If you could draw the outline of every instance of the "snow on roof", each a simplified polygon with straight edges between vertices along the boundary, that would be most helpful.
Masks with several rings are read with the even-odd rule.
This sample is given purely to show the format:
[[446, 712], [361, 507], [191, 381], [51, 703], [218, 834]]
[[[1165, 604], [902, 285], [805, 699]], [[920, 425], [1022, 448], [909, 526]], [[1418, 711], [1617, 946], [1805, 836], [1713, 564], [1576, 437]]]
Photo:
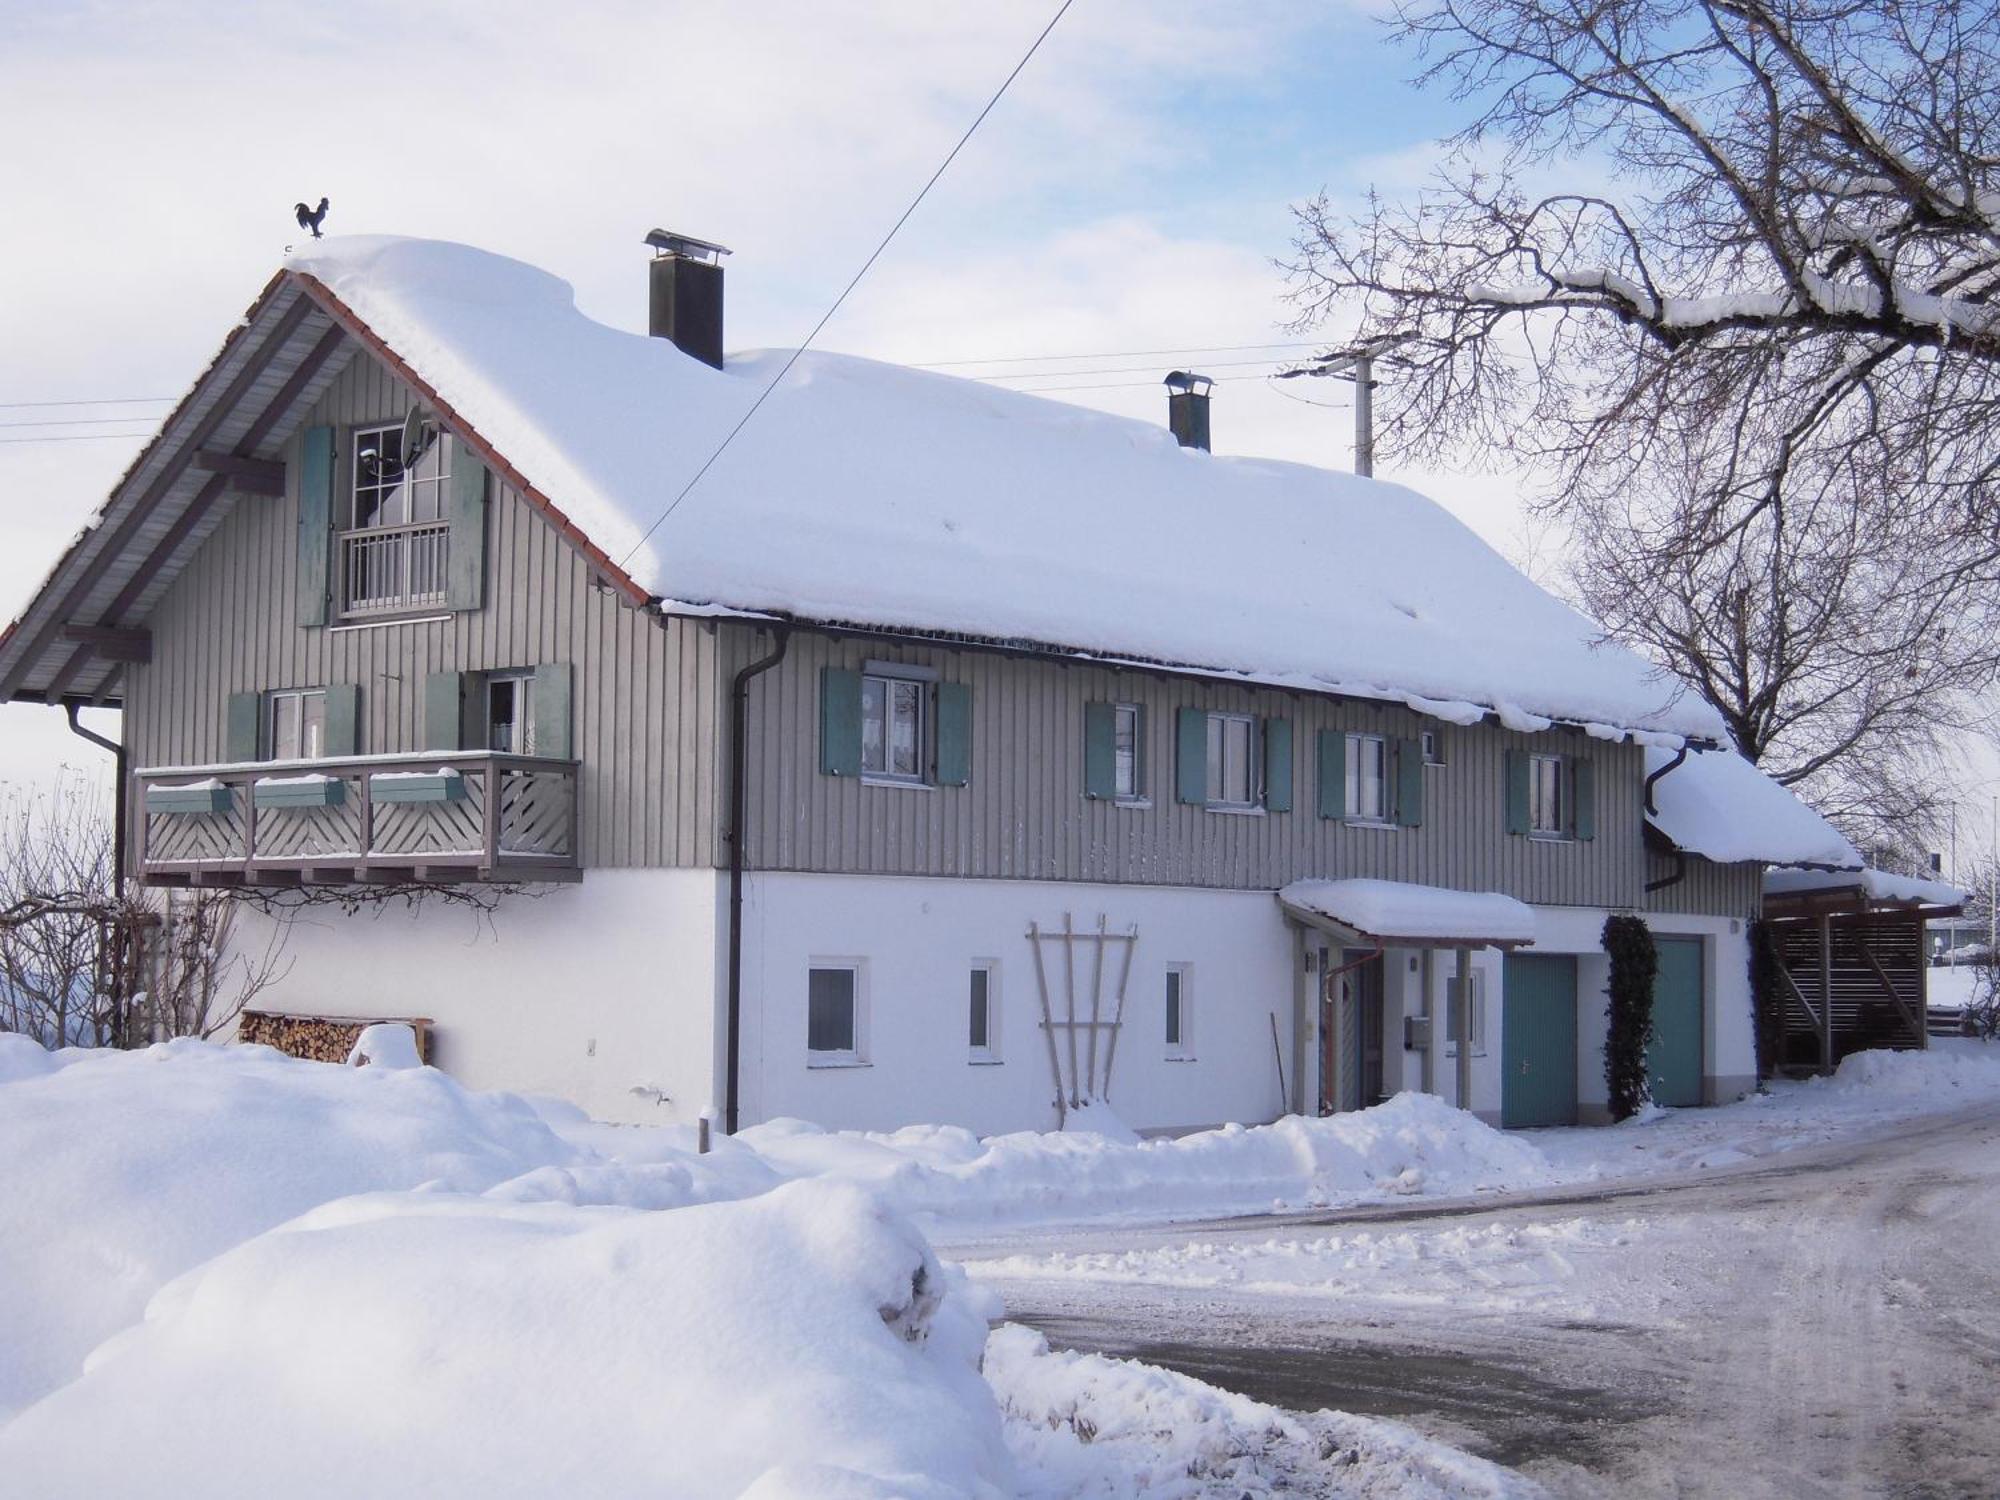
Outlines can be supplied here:
[[659, 339], [610, 329], [579, 313], [568, 284], [522, 263], [452, 243], [372, 237], [319, 241], [287, 262], [329, 290], [523, 476], [645, 587], [679, 606], [718, 607], [883, 628], [950, 632], [1246, 676], [1260, 682], [1405, 702], [1434, 715], [1469, 723], [1489, 709], [1523, 729], [1550, 718], [1667, 737], [1721, 735], [1714, 712], [1520, 574], [1441, 507], [1404, 487], [1292, 464], [1183, 451], [1164, 428], [1037, 397], [847, 356], [808, 352], [667, 522], [645, 534], [781, 368], [784, 350], [735, 355], [717, 372]]
[[1351, 878], [1334, 880], [1305, 880], [1289, 883], [1277, 893], [1285, 907], [1322, 917], [1362, 935], [1381, 940], [1407, 939], [1451, 945], [1469, 941], [1478, 946], [1494, 943], [1527, 944], [1535, 940], [1536, 922], [1532, 907], [1499, 893], [1477, 893], [1385, 880]]
[[[1775, 865], [1818, 865], [1857, 870], [1863, 862], [1851, 843], [1820, 815], [1733, 750], [1695, 753], [1652, 785], [1657, 812], [1646, 819], [1680, 849], [1720, 863], [1752, 861]], [[1645, 766], [1649, 775], [1672, 761], [1669, 751], [1648, 747]]]
[[1849, 891], [1858, 893], [1870, 902], [1918, 904], [1928, 906], [1961, 906], [1971, 894], [1949, 883], [1890, 873], [1870, 867], [1837, 871], [1790, 869], [1767, 871], [1763, 884], [1766, 895], [1783, 895]]

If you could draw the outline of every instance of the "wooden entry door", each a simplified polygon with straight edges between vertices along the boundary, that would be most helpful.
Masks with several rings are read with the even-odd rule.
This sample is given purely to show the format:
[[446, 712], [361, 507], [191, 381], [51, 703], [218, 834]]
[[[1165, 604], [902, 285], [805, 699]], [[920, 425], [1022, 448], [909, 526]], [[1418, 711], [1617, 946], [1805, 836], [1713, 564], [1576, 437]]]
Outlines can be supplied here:
[[1665, 1106], [1687, 1107], [1701, 1105], [1704, 1019], [1703, 986], [1703, 941], [1698, 938], [1657, 938], [1658, 965], [1653, 994], [1654, 1039], [1647, 1053], [1646, 1065], [1654, 1101]]
[[1384, 1077], [1383, 954], [1366, 950], [1330, 950], [1325, 955], [1327, 967], [1321, 989], [1321, 1115], [1357, 1110], [1381, 1101]]
[[1577, 1011], [1575, 958], [1568, 955], [1509, 954], [1505, 958], [1502, 1003], [1502, 1125], [1513, 1128], [1575, 1124], [1577, 1117]]

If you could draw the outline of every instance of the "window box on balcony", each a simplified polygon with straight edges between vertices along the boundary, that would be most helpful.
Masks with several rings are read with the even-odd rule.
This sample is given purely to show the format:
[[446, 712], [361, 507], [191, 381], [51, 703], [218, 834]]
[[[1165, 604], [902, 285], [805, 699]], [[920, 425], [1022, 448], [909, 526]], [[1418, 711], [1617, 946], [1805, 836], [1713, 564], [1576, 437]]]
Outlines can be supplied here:
[[338, 777], [318, 774], [309, 774], [293, 777], [264, 777], [254, 782], [253, 797], [255, 806], [260, 809], [287, 808], [323, 808], [343, 805], [345, 798], [345, 782]]
[[370, 797], [376, 803], [430, 803], [463, 801], [467, 795], [464, 777], [456, 771], [443, 769], [435, 772], [403, 772], [379, 773], [370, 777]]
[[232, 792], [228, 786], [215, 779], [175, 786], [148, 785], [145, 792], [145, 808], [148, 814], [179, 815], [211, 815], [228, 812], [231, 807]]

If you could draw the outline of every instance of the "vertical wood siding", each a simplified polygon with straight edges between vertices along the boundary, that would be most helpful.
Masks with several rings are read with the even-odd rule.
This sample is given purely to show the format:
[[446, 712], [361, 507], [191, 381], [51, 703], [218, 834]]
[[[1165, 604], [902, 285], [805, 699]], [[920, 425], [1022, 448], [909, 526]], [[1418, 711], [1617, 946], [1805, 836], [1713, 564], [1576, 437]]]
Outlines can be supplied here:
[[[231, 692], [352, 683], [360, 685], [360, 753], [417, 750], [424, 680], [431, 672], [492, 670], [568, 661], [574, 668], [573, 753], [580, 762], [581, 860], [588, 866], [707, 865], [716, 859], [718, 659], [715, 627], [638, 611], [592, 583], [588, 564], [517, 493], [496, 484], [488, 510], [486, 607], [432, 621], [353, 628], [298, 627], [294, 613], [299, 435], [288, 445], [288, 494], [284, 500], [243, 497], [153, 611], [153, 664], [132, 668], [126, 720], [134, 767], [221, 761], [225, 698]], [[398, 419], [414, 400], [407, 388], [365, 354], [355, 357], [303, 425], [349, 426]]]
[[[753, 868], [1267, 888], [1305, 877], [1365, 876], [1506, 893], [1541, 904], [1637, 907], [1643, 887], [1640, 750], [1562, 731], [1524, 737], [1496, 728], [1441, 725], [1398, 706], [1333, 701], [1268, 690], [939, 648], [897, 646], [798, 632], [782, 665], [753, 682], [748, 725], [751, 811], [747, 852]], [[817, 754], [819, 674], [824, 665], [857, 670], [869, 659], [923, 664], [973, 688], [971, 784], [963, 788], [911, 789], [820, 775]], [[1182, 705], [1291, 719], [1294, 737], [1292, 813], [1228, 814], [1174, 802], [1174, 715]], [[1315, 736], [1322, 728], [1410, 737], [1429, 727], [1442, 733], [1446, 765], [1426, 768], [1423, 826], [1416, 828], [1353, 828], [1317, 815]], [[1589, 756], [1598, 768], [1595, 840], [1546, 842], [1505, 834], [1503, 752], [1516, 745]], [[1152, 804], [1139, 809], [1084, 798], [1084, 707], [1091, 701], [1135, 701], [1144, 705], [1145, 775]], [[765, 649], [765, 639], [732, 623], [721, 676]]]
[[[1666, 914], [1723, 915], [1754, 919], [1761, 910], [1762, 866], [1753, 862], [1720, 864], [1690, 855], [1685, 864], [1685, 878], [1673, 885], [1645, 895], [1644, 910]], [[1675, 871], [1675, 861], [1668, 855], [1647, 850], [1647, 881], [1669, 878]]]

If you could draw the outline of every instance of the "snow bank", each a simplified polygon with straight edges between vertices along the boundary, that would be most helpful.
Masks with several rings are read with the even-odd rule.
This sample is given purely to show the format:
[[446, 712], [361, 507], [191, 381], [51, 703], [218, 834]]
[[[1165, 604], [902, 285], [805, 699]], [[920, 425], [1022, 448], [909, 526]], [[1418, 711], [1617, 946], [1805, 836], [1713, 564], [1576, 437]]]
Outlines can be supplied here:
[[[755, 1200], [664, 1214], [503, 1204], [454, 1194], [376, 1195], [339, 1202], [239, 1247], [165, 1289], [141, 1325], [93, 1356], [84, 1377], [0, 1428], [0, 1467], [17, 1493], [48, 1497], [141, 1494], [294, 1497], [717, 1496], [998, 1497], [1012, 1488], [997, 1408], [977, 1369], [987, 1327], [982, 1304], [907, 1225], [851, 1186], [797, 1183]], [[105, 1412], [117, 1412], [118, 1441], [103, 1442]]]
[[1869, 1050], [1848, 1055], [1825, 1085], [1835, 1089], [1935, 1101], [1944, 1108], [1955, 1094], [1971, 1104], [1976, 1098], [2000, 1092], [2000, 1046], [1973, 1040], [1937, 1038], [1926, 1051]]
[[1145, 1496], [1150, 1500], [1227, 1500], [1277, 1494], [1311, 1497], [1396, 1497], [1400, 1500], [1478, 1500], [1482, 1497], [1542, 1496], [1541, 1488], [1520, 1476], [1436, 1443], [1401, 1425], [1324, 1411], [1308, 1417], [1283, 1411], [1163, 1369], [1097, 1355], [1050, 1351], [1044, 1338], [1028, 1329], [1008, 1325], [996, 1330], [987, 1343], [985, 1371], [1008, 1416], [1007, 1439], [1020, 1473], [1022, 1497]]
[[1414, 939], [1449, 943], [1461, 940], [1532, 943], [1536, 933], [1535, 914], [1527, 904], [1498, 893], [1469, 892], [1377, 879], [1350, 878], [1337, 880], [1304, 880], [1292, 882], [1278, 892], [1280, 901], [1286, 906], [1328, 918], [1363, 935], [1380, 939]]
[[[804, 355], [657, 535], [643, 535], [783, 367], [786, 350], [736, 355], [718, 372], [659, 339], [613, 330], [580, 314], [569, 285], [531, 266], [456, 244], [358, 236], [314, 242], [286, 263], [326, 286], [537, 489], [645, 587], [683, 605], [789, 613], [807, 619], [1023, 639], [1109, 659], [1145, 659], [1434, 708], [1457, 720], [1490, 709], [1520, 728], [1546, 728], [1551, 717], [1708, 738], [1723, 734], [1720, 717], [1526, 578], [1439, 506], [1404, 487], [1280, 462], [1222, 458], [1179, 448], [1163, 424], [1141, 423], [971, 381], [816, 351]], [[1132, 578], [1173, 579], [1173, 588], [1133, 589]]]
[[[1681, 849], [1720, 863], [1751, 861], [1773, 864], [1810, 864], [1855, 869], [1863, 862], [1851, 843], [1820, 815], [1733, 750], [1689, 754], [1683, 763], [1654, 782], [1653, 796], [1658, 812], [1647, 819]], [[1648, 775], [1667, 767], [1673, 758], [1669, 751], [1650, 747], [1644, 755]]]
[[1432, 1096], [1406, 1092], [1371, 1110], [1319, 1119], [1292, 1117], [1260, 1127], [1231, 1126], [1169, 1140], [1123, 1143], [1095, 1134], [1011, 1134], [984, 1140], [952, 1127], [914, 1127], [889, 1134], [833, 1133], [793, 1119], [752, 1127], [738, 1137], [766, 1163], [788, 1176], [834, 1176], [866, 1183], [907, 1212], [950, 1223], [1065, 1221], [1115, 1217], [1188, 1218], [1264, 1211], [1421, 1192], [1461, 1193], [1501, 1187], [1529, 1187], [1553, 1180], [1548, 1164], [1528, 1142], [1504, 1134]]
[[0, 1416], [76, 1374], [86, 1354], [109, 1334], [135, 1321], [160, 1285], [217, 1253], [323, 1203], [353, 1193], [430, 1184], [475, 1191], [575, 1155], [522, 1101], [507, 1095], [471, 1093], [435, 1070], [346, 1069], [291, 1060], [267, 1049], [174, 1042], [137, 1053], [44, 1052], [19, 1038], [0, 1037], [0, 1152], [0, 1410]]

